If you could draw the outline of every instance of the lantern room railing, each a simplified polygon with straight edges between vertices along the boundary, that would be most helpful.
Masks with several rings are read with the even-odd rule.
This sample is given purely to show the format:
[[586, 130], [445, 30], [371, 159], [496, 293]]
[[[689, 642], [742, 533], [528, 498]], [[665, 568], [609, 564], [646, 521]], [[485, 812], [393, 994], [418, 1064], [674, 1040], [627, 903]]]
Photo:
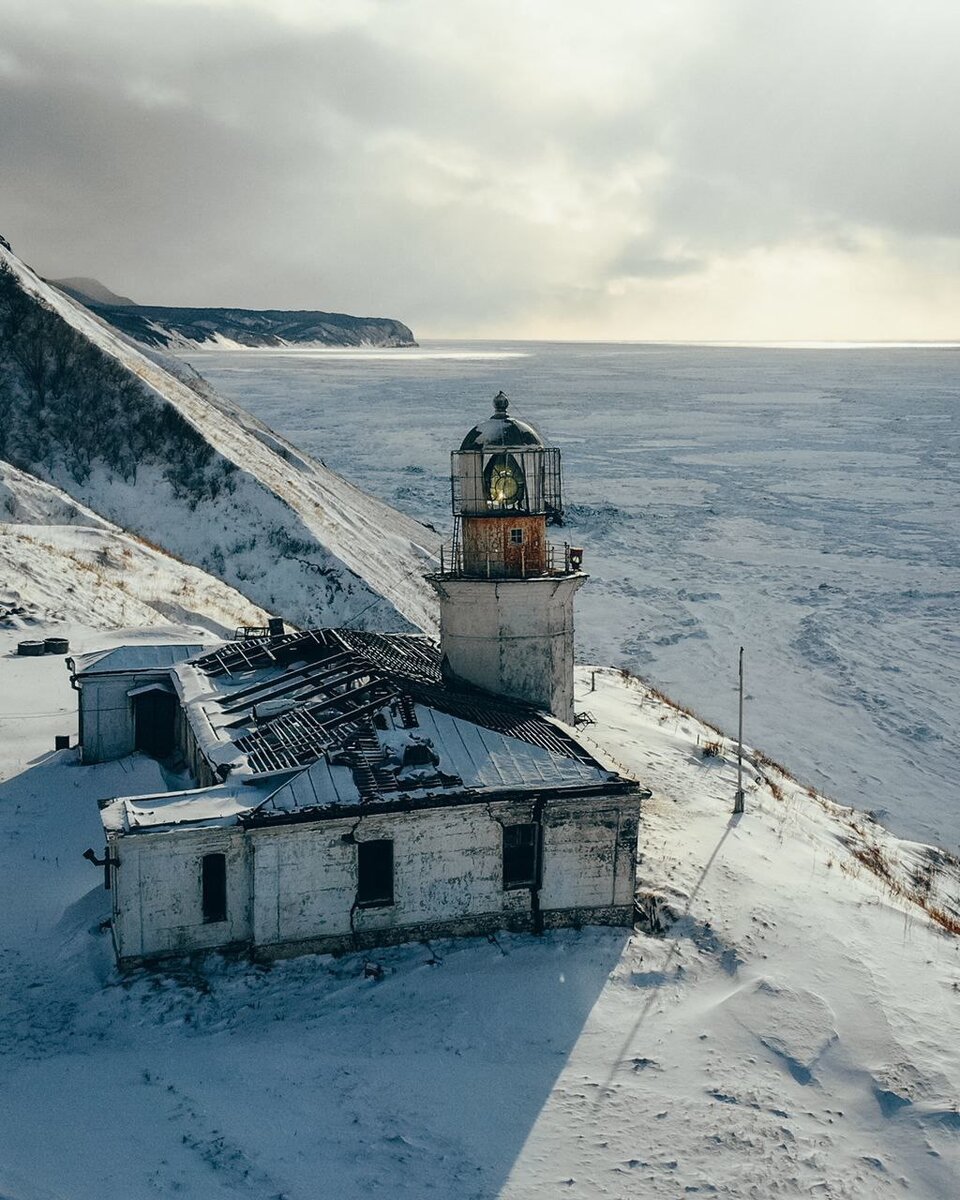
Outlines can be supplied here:
[[504, 553], [491, 552], [481, 563], [471, 562], [469, 569], [465, 566], [462, 542], [456, 541], [441, 545], [439, 578], [488, 578], [492, 579], [515, 578], [541, 578], [545, 576], [564, 576], [581, 572], [583, 564], [583, 549], [566, 543], [560, 546], [550, 543], [546, 548], [546, 566], [540, 569], [528, 569], [523, 557], [512, 556], [508, 559]]

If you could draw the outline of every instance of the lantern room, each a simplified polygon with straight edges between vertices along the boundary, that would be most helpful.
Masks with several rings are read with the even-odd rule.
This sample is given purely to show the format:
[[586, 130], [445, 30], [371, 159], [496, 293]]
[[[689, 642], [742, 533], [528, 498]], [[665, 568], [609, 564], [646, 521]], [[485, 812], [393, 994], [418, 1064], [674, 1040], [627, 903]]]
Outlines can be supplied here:
[[502, 391], [495, 397], [493, 415], [472, 429], [452, 456], [452, 500], [455, 519], [453, 567], [467, 574], [493, 578], [538, 576], [554, 570], [553, 553], [546, 535], [547, 524], [562, 524], [562, 499], [559, 449], [546, 447], [536, 428], [508, 414], [509, 399]]
[[562, 499], [559, 449], [545, 446], [539, 432], [531, 425], [508, 415], [509, 399], [501, 390], [494, 400], [494, 412], [490, 418], [474, 427], [451, 457], [454, 516], [466, 517], [524, 515], [545, 517], [550, 524], [562, 525]]

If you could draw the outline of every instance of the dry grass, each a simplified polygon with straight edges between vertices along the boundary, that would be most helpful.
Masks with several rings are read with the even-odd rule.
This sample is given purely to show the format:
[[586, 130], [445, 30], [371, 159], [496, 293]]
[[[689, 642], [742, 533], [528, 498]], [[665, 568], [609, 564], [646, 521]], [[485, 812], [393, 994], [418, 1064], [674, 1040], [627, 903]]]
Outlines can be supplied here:
[[960, 919], [942, 909], [922, 901], [918, 901], [933, 921], [939, 925], [946, 931], [956, 936], [960, 936]]
[[912, 889], [896, 878], [881, 847], [874, 842], [865, 845], [852, 848], [853, 857], [885, 883], [891, 893], [923, 909], [931, 920], [947, 932], [955, 936], [960, 936], [960, 918], [932, 903], [930, 897], [933, 881], [933, 869], [925, 873], [922, 879], [913, 881], [915, 885]]
[[126, 530], [127, 536], [139, 544], [159, 554], [164, 557], [172, 559], [188, 567], [194, 567], [195, 565], [182, 558], [175, 553], [143, 536], [137, 534]]
[[753, 752], [754, 759], [758, 767], [775, 770], [783, 777], [793, 780], [793, 775], [779, 762], [761, 750], [755, 748]]
[[903, 891], [902, 886], [894, 878], [887, 860], [879, 846], [875, 844], [868, 844], [861, 847], [854, 848], [852, 852], [855, 858], [874, 874], [896, 890]]
[[696, 711], [677, 702], [648, 680], [636, 674], [625, 667], [621, 667], [617, 670], [623, 681], [637, 687], [642, 687], [651, 697], [680, 714], [698, 722], [723, 738], [723, 731]]

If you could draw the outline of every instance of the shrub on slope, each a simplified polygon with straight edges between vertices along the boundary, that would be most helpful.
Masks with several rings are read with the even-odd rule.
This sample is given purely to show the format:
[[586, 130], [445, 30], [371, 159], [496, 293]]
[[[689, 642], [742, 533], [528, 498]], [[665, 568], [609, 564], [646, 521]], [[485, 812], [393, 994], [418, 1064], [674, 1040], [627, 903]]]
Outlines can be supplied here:
[[176, 497], [193, 507], [231, 487], [235, 465], [217, 457], [209, 443], [177, 411], [149, 394], [135, 377], [21, 289], [13, 271], [0, 262], [0, 456], [26, 471], [56, 473], [62, 467], [79, 485], [87, 482], [97, 460], [128, 482], [136, 482], [140, 465], [158, 464]]

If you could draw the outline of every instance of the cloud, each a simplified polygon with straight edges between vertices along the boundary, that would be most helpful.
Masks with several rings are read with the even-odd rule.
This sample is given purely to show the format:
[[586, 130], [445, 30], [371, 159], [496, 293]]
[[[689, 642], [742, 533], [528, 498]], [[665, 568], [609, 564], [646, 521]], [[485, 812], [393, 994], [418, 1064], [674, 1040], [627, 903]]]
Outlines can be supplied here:
[[960, 158], [949, 146], [960, 110], [960, 78], [952, 67], [960, 10], [934, 0], [773, 5], [761, 0], [613, 0], [601, 6], [497, 0], [356, 0], [352, 3], [202, 0], [52, 0], [44, 6], [0, 0], [5, 39], [0, 57], [0, 230], [45, 274], [90, 274], [144, 302], [322, 307], [399, 316], [421, 333], [663, 337], [848, 336], [853, 323], [895, 337], [897, 324], [941, 338], [956, 317], [954, 273], [958, 261]]

